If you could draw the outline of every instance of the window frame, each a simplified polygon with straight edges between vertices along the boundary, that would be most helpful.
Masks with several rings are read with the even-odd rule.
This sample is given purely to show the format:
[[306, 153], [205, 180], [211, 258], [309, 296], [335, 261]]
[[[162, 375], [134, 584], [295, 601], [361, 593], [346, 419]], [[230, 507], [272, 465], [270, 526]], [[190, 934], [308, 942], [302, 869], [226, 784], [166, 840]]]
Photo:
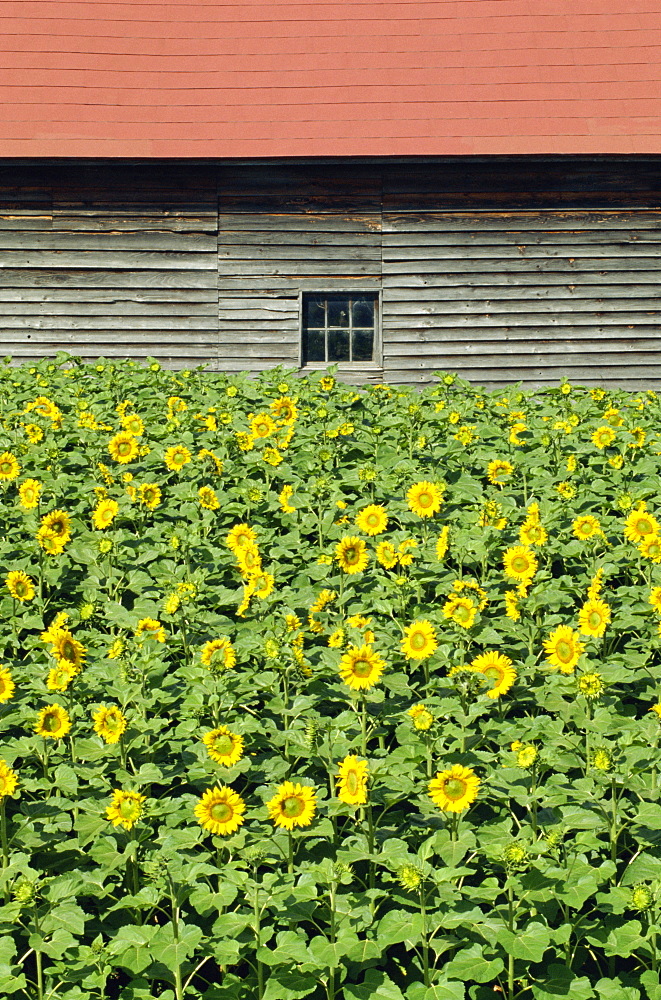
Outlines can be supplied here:
[[[298, 297], [298, 366], [300, 370], [324, 370], [330, 366], [336, 366], [340, 369], [349, 371], [372, 370], [382, 370], [382, 288], [367, 288], [359, 285], [352, 287], [343, 287], [321, 290], [299, 290]], [[374, 298], [375, 304], [375, 313], [373, 355], [372, 361], [332, 361], [304, 362], [304, 298], [315, 296], [322, 298], [345, 296], [349, 299], [362, 296]]]

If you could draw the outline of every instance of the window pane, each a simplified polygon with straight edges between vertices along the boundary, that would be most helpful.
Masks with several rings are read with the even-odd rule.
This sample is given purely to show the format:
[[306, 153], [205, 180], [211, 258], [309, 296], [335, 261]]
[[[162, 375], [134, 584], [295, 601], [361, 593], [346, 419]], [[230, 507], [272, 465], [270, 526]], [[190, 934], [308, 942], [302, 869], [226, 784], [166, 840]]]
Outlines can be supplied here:
[[324, 331], [308, 331], [306, 335], [304, 358], [305, 362], [326, 362], [325, 356]]
[[349, 330], [329, 330], [328, 335], [328, 362], [349, 361]]
[[325, 304], [323, 299], [318, 299], [314, 300], [307, 300], [305, 303], [305, 326], [308, 328], [312, 327], [321, 328], [325, 327]]
[[373, 329], [353, 330], [353, 361], [371, 361], [373, 358]]
[[341, 298], [328, 298], [328, 323], [329, 327], [349, 327], [349, 301], [346, 296]]
[[373, 327], [374, 323], [374, 299], [361, 298], [353, 301], [353, 327]]

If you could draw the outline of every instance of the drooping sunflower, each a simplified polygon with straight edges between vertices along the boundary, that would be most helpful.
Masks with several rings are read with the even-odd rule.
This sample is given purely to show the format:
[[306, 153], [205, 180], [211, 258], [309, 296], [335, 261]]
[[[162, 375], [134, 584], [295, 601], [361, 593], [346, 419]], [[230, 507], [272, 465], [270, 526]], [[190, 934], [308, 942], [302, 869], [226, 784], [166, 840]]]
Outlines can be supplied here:
[[139, 453], [139, 445], [133, 435], [125, 431], [121, 431], [114, 435], [108, 443], [108, 450], [112, 458], [120, 464], [127, 464], [135, 459]]
[[339, 669], [340, 678], [353, 690], [369, 690], [379, 682], [385, 666], [385, 662], [378, 653], [372, 650], [371, 645], [366, 644], [359, 647], [350, 646], [340, 660]]
[[462, 597], [457, 595], [453, 595], [447, 600], [442, 609], [443, 615], [465, 629], [471, 628], [474, 623], [478, 608], [474, 601], [469, 597]]
[[253, 577], [261, 573], [262, 569], [262, 560], [257, 546], [254, 544], [235, 549], [234, 553], [236, 557], [240, 573], [245, 577]]
[[146, 796], [133, 791], [120, 790], [113, 790], [112, 802], [106, 809], [106, 817], [114, 827], [121, 826], [129, 832], [142, 815]]
[[419, 620], [404, 629], [404, 635], [401, 641], [401, 649], [406, 658], [422, 660], [431, 656], [438, 646], [436, 633], [430, 622], [426, 620]]
[[106, 744], [116, 744], [120, 739], [127, 727], [127, 719], [120, 709], [116, 706], [107, 706], [101, 705], [92, 715], [94, 726], [94, 731], [103, 739]]
[[205, 734], [202, 739], [210, 759], [229, 768], [244, 756], [244, 741], [242, 736], [234, 733], [226, 726], [221, 726]]
[[647, 512], [645, 505], [639, 505], [638, 508], [631, 512], [626, 519], [624, 533], [625, 537], [630, 541], [637, 544], [643, 541], [649, 536], [659, 534], [659, 525], [657, 519]]
[[12, 677], [11, 671], [7, 667], [0, 666], [0, 704], [9, 701], [13, 697], [15, 690], [15, 684]]
[[19, 495], [19, 503], [23, 508], [28, 510], [37, 508], [43, 487], [41, 483], [35, 479], [26, 479], [20, 486], [18, 491]]
[[603, 636], [607, 626], [611, 620], [611, 609], [605, 601], [598, 599], [591, 599], [586, 602], [579, 611], [578, 620], [579, 632], [583, 635], [598, 638]]
[[348, 755], [339, 764], [339, 769], [336, 776], [337, 790], [337, 796], [340, 801], [348, 805], [364, 805], [367, 801], [367, 783], [369, 772], [368, 763], [354, 755]]
[[57, 509], [44, 516], [41, 521], [41, 528], [50, 533], [63, 542], [69, 541], [71, 534], [71, 517], [65, 510]]
[[68, 713], [63, 707], [58, 704], [52, 704], [41, 709], [36, 723], [34, 728], [36, 733], [46, 739], [58, 740], [67, 735], [71, 728], [71, 722]]
[[17, 478], [20, 472], [20, 466], [16, 458], [11, 452], [6, 451], [0, 454], [0, 481], [4, 481], [8, 482]]
[[50, 669], [47, 676], [46, 685], [48, 690], [63, 693], [68, 689], [71, 683], [78, 673], [74, 666], [66, 661], [59, 661], [55, 666]]
[[488, 651], [477, 656], [469, 665], [477, 672], [483, 674], [492, 685], [486, 693], [489, 698], [495, 699], [506, 693], [516, 681], [517, 675], [510, 658], [495, 651]]
[[220, 502], [216, 493], [211, 487], [203, 486], [198, 489], [198, 501], [200, 506], [205, 509], [213, 511], [219, 509], [220, 505]]
[[202, 664], [213, 670], [224, 670], [234, 668], [236, 661], [236, 655], [233, 647], [229, 639], [225, 638], [219, 638], [214, 640], [209, 641], [203, 645], [200, 656]]
[[316, 809], [315, 788], [286, 780], [279, 787], [273, 798], [267, 802], [268, 813], [275, 826], [284, 828], [290, 831], [297, 826], [303, 827], [310, 825], [314, 817]]
[[393, 544], [387, 541], [382, 541], [376, 547], [376, 555], [377, 561], [387, 569], [391, 569], [397, 565], [398, 559], [397, 552]]
[[412, 485], [407, 492], [406, 497], [407, 503], [411, 511], [421, 517], [431, 517], [439, 511], [443, 502], [443, 497], [442, 492], [438, 484], [426, 481], [421, 481]]
[[138, 497], [140, 502], [149, 510], [153, 510], [161, 503], [162, 497], [162, 492], [159, 486], [155, 484], [146, 483], [138, 486]]
[[296, 508], [289, 503], [294, 493], [294, 487], [291, 485], [285, 485], [282, 489], [279, 495], [280, 509], [285, 513], [292, 513], [296, 511]]
[[225, 543], [229, 549], [236, 554], [238, 550], [251, 546], [256, 546], [257, 538], [256, 532], [247, 523], [241, 523], [234, 526], [225, 538]]
[[638, 546], [640, 553], [646, 558], [657, 564], [661, 562], [661, 536], [656, 533], [645, 538]]
[[605, 425], [597, 428], [592, 435], [591, 439], [593, 444], [599, 449], [602, 450], [612, 444], [616, 437], [616, 433], [611, 426]]
[[23, 603], [27, 602], [33, 599], [35, 595], [35, 591], [33, 583], [30, 577], [22, 571], [11, 571], [7, 576], [5, 580], [5, 584], [13, 599]]
[[277, 448], [269, 447], [266, 447], [263, 452], [262, 457], [264, 461], [274, 467], [276, 467], [284, 461], [283, 456]]
[[577, 539], [582, 540], [587, 540], [597, 535], [601, 535], [602, 531], [600, 523], [598, 519], [592, 515], [583, 515], [576, 518], [572, 523], [572, 532]]
[[139, 638], [144, 635], [160, 643], [165, 643], [166, 639], [166, 632], [160, 621], [152, 618], [144, 618], [139, 620], [134, 632], [135, 637]]
[[271, 410], [276, 419], [288, 424], [294, 423], [298, 415], [297, 406], [296, 408], [295, 400], [288, 396], [283, 396], [272, 401], [270, 405]]
[[261, 599], [265, 599], [273, 592], [275, 584], [275, 579], [273, 574], [263, 572], [251, 578], [254, 588], [253, 592], [255, 596]]
[[225, 836], [233, 834], [243, 824], [246, 807], [245, 802], [237, 792], [226, 786], [216, 786], [205, 791], [195, 807], [194, 814], [201, 827], [214, 835]]
[[59, 537], [47, 528], [42, 525], [37, 532], [36, 539], [40, 547], [49, 555], [57, 556], [63, 553], [70, 536]]
[[17, 787], [18, 783], [18, 774], [9, 767], [4, 760], [0, 760], [0, 799], [7, 797], [13, 794]]
[[487, 477], [492, 484], [501, 486], [505, 485], [514, 472], [514, 466], [507, 460], [494, 459], [487, 465]]
[[569, 674], [573, 672], [578, 661], [585, 648], [579, 639], [579, 634], [575, 632], [569, 626], [560, 625], [550, 633], [549, 637], [543, 642], [546, 657], [551, 665], [559, 668], [562, 673]]
[[341, 570], [349, 575], [355, 574], [361, 572], [367, 567], [369, 559], [365, 541], [357, 536], [346, 536], [337, 543], [335, 550], [335, 554]]
[[99, 530], [103, 530], [110, 526], [113, 520], [119, 512], [119, 506], [117, 502], [111, 499], [102, 499], [97, 505], [94, 510], [91, 518], [93, 526]]
[[445, 525], [442, 529], [437, 539], [435, 548], [436, 558], [440, 561], [442, 561], [447, 553], [449, 544], [449, 526]]
[[473, 770], [455, 763], [450, 769], [437, 772], [437, 776], [428, 783], [428, 794], [436, 806], [440, 809], [447, 812], [461, 812], [469, 807], [477, 798], [480, 780]]
[[71, 632], [65, 629], [56, 629], [51, 640], [52, 644], [52, 652], [57, 661], [63, 661], [72, 665], [78, 673], [82, 668], [84, 659], [86, 654], [86, 650], [82, 643], [75, 639]]
[[182, 445], [175, 445], [166, 449], [164, 456], [164, 462], [167, 468], [172, 471], [179, 472], [185, 465], [191, 461], [191, 453], [188, 448]]
[[359, 512], [355, 519], [356, 526], [367, 535], [374, 536], [382, 533], [386, 530], [388, 522], [387, 513], [383, 505], [371, 504]]
[[503, 564], [504, 572], [507, 577], [516, 581], [525, 583], [530, 581], [534, 575], [538, 567], [538, 563], [535, 555], [528, 547], [519, 545], [508, 548], [503, 555]]

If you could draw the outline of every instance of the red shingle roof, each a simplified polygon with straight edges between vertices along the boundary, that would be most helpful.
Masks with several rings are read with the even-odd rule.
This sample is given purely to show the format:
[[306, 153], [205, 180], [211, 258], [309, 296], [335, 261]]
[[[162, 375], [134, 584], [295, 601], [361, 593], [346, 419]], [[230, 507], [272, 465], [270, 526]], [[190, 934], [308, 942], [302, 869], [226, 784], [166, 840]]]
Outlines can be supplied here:
[[0, 0], [0, 156], [267, 157], [271, 156], [616, 153], [661, 153], [661, 2], [657, 0], [485, 0], [341, 0], [188, 2], [83, 0]]

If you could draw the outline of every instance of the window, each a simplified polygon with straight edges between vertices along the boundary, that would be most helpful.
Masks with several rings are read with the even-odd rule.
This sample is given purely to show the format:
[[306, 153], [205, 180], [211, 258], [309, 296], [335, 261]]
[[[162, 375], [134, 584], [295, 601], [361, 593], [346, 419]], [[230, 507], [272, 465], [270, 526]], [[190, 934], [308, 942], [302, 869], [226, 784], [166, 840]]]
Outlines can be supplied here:
[[330, 294], [304, 294], [302, 306], [302, 365], [318, 363], [324, 364], [339, 362], [374, 362], [378, 312], [378, 294], [370, 293]]

